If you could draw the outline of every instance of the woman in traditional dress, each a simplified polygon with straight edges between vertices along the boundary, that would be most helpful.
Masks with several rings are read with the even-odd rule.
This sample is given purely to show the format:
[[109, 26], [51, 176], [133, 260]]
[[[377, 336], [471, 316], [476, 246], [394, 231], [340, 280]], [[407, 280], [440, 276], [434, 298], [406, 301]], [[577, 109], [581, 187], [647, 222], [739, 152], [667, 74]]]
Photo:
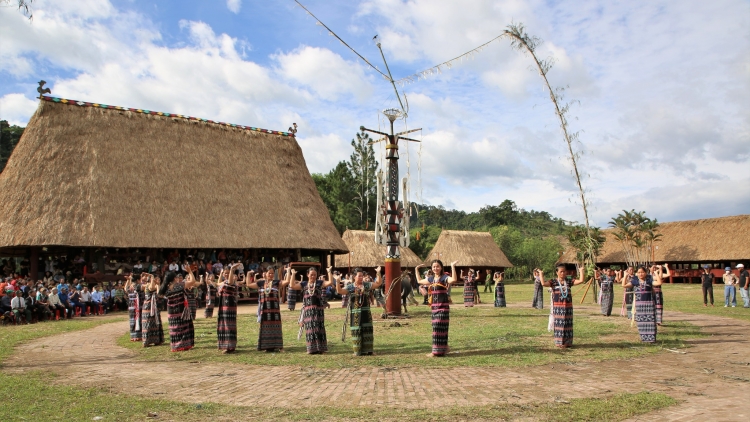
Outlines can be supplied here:
[[196, 282], [191, 273], [185, 282], [176, 277], [176, 273], [171, 271], [166, 273], [160, 292], [167, 297], [167, 304], [168, 320], [170, 340], [170, 347], [172, 352], [185, 351], [192, 349], [194, 346], [194, 327], [187, 301], [187, 297], [185, 291], [192, 288]]
[[600, 287], [599, 301], [602, 315], [606, 316], [610, 316], [613, 308], [614, 290], [614, 285], [618, 279], [615, 271], [611, 268], [609, 268], [606, 273], [599, 273], [598, 269], [596, 273]]
[[552, 288], [553, 305], [554, 341], [555, 346], [562, 348], [572, 347], [573, 343], [574, 334], [573, 325], [573, 315], [572, 286], [584, 283], [584, 268], [578, 268], [579, 278], [575, 280], [568, 281], [565, 274], [565, 265], [559, 264], [556, 268], [557, 275], [556, 279], [550, 280], [544, 280], [543, 271], [539, 269], [539, 275], [543, 285]]
[[503, 279], [504, 274], [500, 272], [495, 272], [493, 278], [495, 286], [495, 298], [494, 307], [506, 307], [506, 301], [504, 287]]
[[365, 280], [362, 268], [356, 268], [353, 273], [353, 282], [342, 287], [340, 274], [336, 276], [336, 291], [343, 296], [349, 298], [349, 324], [352, 337], [353, 352], [355, 356], [370, 355], [374, 355], [373, 348], [374, 341], [373, 326], [373, 321], [370, 306], [370, 292], [374, 289], [378, 289], [382, 284], [382, 278], [380, 272], [380, 267], [375, 268], [376, 276], [376, 281], [373, 283], [363, 281]]
[[321, 354], [328, 351], [325, 326], [324, 303], [322, 291], [333, 283], [331, 277], [326, 281], [318, 280], [317, 268], [313, 267], [309, 267], [307, 274], [308, 281], [301, 281], [296, 280], [296, 271], [291, 269], [292, 281], [290, 288], [296, 291], [303, 290], [303, 306], [301, 318], [301, 323], [305, 330], [306, 345], [308, 354]]
[[532, 303], [532, 307], [538, 309], [543, 309], [543, 288], [539, 274], [537, 269], [533, 270], [534, 284], [534, 294]]
[[289, 287], [287, 289], [287, 304], [288, 310], [293, 311], [295, 310], [296, 306], [298, 291]]
[[463, 275], [463, 270], [461, 270], [461, 277], [464, 283], [463, 289], [464, 307], [473, 307], [475, 303], [476, 290], [476, 283], [474, 271], [471, 268], [466, 276]]
[[[653, 286], [654, 299], [656, 312], [656, 324], [660, 326], [662, 324], [663, 316], [663, 309], [664, 301], [661, 284]], [[667, 271], [662, 274], [662, 278], [668, 278], [670, 275], [670, 271], [668, 267], [668, 263], [664, 263], [664, 269]], [[659, 267], [660, 273], [661, 271], [661, 267]]]
[[[197, 303], [196, 292], [197, 282], [196, 286], [190, 289], [186, 289], [186, 294], [188, 302], [188, 307], [189, 307], [192, 320], [195, 320], [197, 315]], [[191, 265], [186, 266], [192, 271]]]
[[[349, 299], [350, 299], [349, 295], [339, 292], [339, 282], [345, 290], [351, 282], [350, 278], [349, 280], [350, 275], [344, 278], [339, 274], [334, 273], [335, 279], [337, 283], [336, 285], [336, 289], [339, 294], [342, 295], [341, 307], [346, 309], [349, 305]], [[358, 270], [362, 270], [356, 267], [355, 271]], [[369, 297], [368, 299], [368, 309], [369, 307]]]
[[141, 305], [143, 302], [143, 292], [141, 282], [143, 276], [134, 282], [132, 274], [128, 276], [125, 286], [125, 292], [127, 292], [128, 298], [128, 308], [130, 327], [130, 340], [134, 342], [138, 341], [142, 341], [141, 310]]
[[633, 315], [633, 319], [638, 328], [642, 343], [655, 343], [657, 334], [656, 315], [653, 291], [653, 286], [662, 284], [662, 279], [661, 268], [652, 267], [653, 275], [649, 275], [644, 266], [639, 266], [635, 276], [630, 279], [623, 287], [633, 288], [635, 299], [635, 311]]
[[155, 346], [160, 345], [164, 342], [164, 336], [161, 318], [157, 305], [160, 278], [153, 275], [149, 274], [145, 276], [148, 283], [144, 287], [145, 298], [141, 312], [142, 318], [143, 347]]
[[260, 327], [258, 338], [257, 350], [261, 351], [272, 352], [276, 351], [283, 352], [283, 341], [282, 326], [280, 308], [280, 291], [289, 284], [290, 272], [287, 273], [283, 281], [275, 279], [275, 271], [273, 267], [269, 265], [263, 275], [263, 279], [254, 279], [252, 271], [246, 277], [246, 287], [258, 290], [258, 320]]
[[621, 274], [620, 281], [624, 288], [624, 292], [623, 303], [620, 315], [625, 316], [629, 319], [632, 319], [633, 293], [632, 287], [629, 288], [625, 286], [632, 277], [634, 277], [634, 270], [632, 266], [628, 266], [626, 270], [624, 275]]
[[216, 293], [217, 291], [216, 286], [214, 283], [214, 274], [207, 274], [205, 282], [206, 286], [206, 306], [204, 312], [204, 318], [212, 318], [216, 299]]
[[232, 353], [236, 350], [237, 340], [237, 302], [238, 288], [236, 283], [238, 278], [236, 271], [240, 264], [233, 264], [229, 269], [224, 270], [225, 280], [221, 283], [221, 275], [217, 290], [217, 329], [218, 349], [226, 354]]
[[448, 342], [450, 312], [449, 295], [448, 289], [457, 279], [455, 267], [456, 262], [451, 263], [451, 276], [443, 274], [443, 265], [441, 260], [433, 260], [431, 264], [432, 273], [435, 275], [426, 279], [420, 279], [418, 270], [425, 265], [421, 264], [415, 268], [415, 274], [418, 284], [423, 285], [428, 287], [429, 301], [431, 305], [432, 327], [432, 352], [426, 356], [432, 357], [443, 356], [449, 351]]

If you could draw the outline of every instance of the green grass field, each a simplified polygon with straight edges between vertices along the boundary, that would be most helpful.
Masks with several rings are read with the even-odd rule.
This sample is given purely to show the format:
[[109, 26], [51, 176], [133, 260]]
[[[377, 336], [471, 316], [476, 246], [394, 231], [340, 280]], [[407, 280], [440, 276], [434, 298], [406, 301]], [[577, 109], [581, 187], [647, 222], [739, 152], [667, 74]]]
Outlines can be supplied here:
[[[560, 361], [596, 361], [627, 358], [660, 351], [663, 347], [674, 348], [684, 347], [684, 339], [701, 336], [697, 327], [681, 323], [670, 323], [660, 328], [657, 345], [642, 344], [636, 328], [630, 326], [629, 321], [619, 316], [619, 308], [615, 309], [610, 317], [601, 316], [597, 308], [590, 306], [579, 306], [575, 313], [575, 348], [564, 350], [554, 347], [551, 333], [547, 331], [549, 309], [540, 310], [519, 306], [525, 302], [530, 303], [531, 291], [530, 285], [509, 285], [506, 290], [511, 307], [495, 308], [491, 305], [464, 308], [460, 289], [454, 289], [449, 338], [451, 353], [445, 358], [428, 359], [424, 355], [431, 351], [431, 329], [430, 312], [428, 306], [413, 306], [409, 308], [411, 318], [403, 320], [383, 320], [379, 318], [380, 310], [376, 310], [374, 331], [376, 357], [352, 357], [351, 341], [341, 342], [341, 335], [345, 312], [336, 301], [326, 313], [326, 327], [330, 353], [312, 356], [306, 354], [304, 335], [297, 341], [299, 308], [292, 312], [282, 307], [282, 323], [284, 328], [285, 354], [256, 352], [259, 325], [254, 314], [238, 315], [238, 350], [234, 354], [224, 355], [217, 352], [215, 328], [217, 319], [198, 318], [195, 322], [196, 348], [186, 353], [171, 353], [168, 346], [142, 348], [140, 343], [130, 343], [128, 334], [124, 332], [118, 344], [136, 351], [145, 359], [170, 360], [229, 361], [248, 364], [277, 365], [296, 365], [329, 368], [368, 366], [404, 367], [421, 365], [440, 366], [487, 366], [510, 367], [545, 364]], [[485, 303], [490, 301], [489, 293], [485, 295]]]

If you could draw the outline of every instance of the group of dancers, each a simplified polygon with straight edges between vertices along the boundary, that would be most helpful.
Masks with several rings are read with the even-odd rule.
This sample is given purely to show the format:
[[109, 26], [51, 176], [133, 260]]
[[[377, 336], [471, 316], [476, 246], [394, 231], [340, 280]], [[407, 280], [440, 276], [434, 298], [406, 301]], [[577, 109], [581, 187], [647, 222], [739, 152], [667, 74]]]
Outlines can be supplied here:
[[[299, 291], [303, 293], [298, 339], [304, 330], [308, 355], [328, 352], [324, 309], [328, 306], [324, 292], [329, 286], [346, 299], [347, 314], [346, 319], [352, 339], [353, 355], [374, 355], [373, 320], [370, 305], [371, 294], [379, 289], [383, 282], [379, 266], [374, 281], [362, 269], [356, 268], [348, 281], [328, 267], [326, 277], [319, 277], [316, 267], [309, 267], [305, 277], [298, 281], [296, 269], [288, 267], [278, 272], [282, 279], [276, 278], [277, 270], [270, 265], [259, 273], [238, 274], [238, 264], [223, 270], [215, 279], [212, 274], [199, 281], [189, 268], [185, 277], [169, 271], [162, 280], [156, 275], [142, 274], [139, 280], [128, 278], [125, 286], [129, 299], [131, 341], [142, 341], [144, 347], [160, 345], [165, 342], [157, 297], [166, 296], [171, 351], [175, 352], [189, 350], [194, 347], [194, 322], [197, 306], [192, 291], [199, 283], [206, 282], [206, 318], [211, 318], [217, 308], [217, 348], [224, 353], [233, 353], [237, 346], [237, 289], [241, 284], [258, 291], [257, 321], [260, 325], [256, 350], [270, 352], [284, 352], [280, 307], [281, 292], [289, 288], [289, 299]], [[610, 269], [605, 273], [597, 272], [596, 277], [601, 287], [600, 301], [603, 315], [611, 315], [614, 283], [620, 283], [625, 289], [624, 307], [638, 328], [642, 342], [656, 342], [656, 326], [661, 324], [662, 299], [660, 289], [663, 278], [669, 276], [668, 267], [664, 275], [660, 266], [652, 266], [649, 272], [645, 267], [629, 268], [624, 272]], [[448, 341], [450, 318], [450, 287], [457, 281], [456, 262], [450, 263], [450, 272], [446, 272], [441, 260], [433, 260], [423, 279], [420, 270], [424, 264], [415, 267], [415, 278], [421, 292], [426, 293], [431, 311], [432, 333], [432, 349], [428, 357], [444, 356], [449, 352]], [[542, 287], [548, 287], [552, 293], [549, 329], [553, 331], [554, 345], [564, 349], [573, 345], [573, 318], [572, 287], [584, 283], [584, 272], [580, 270], [576, 280], [567, 279], [564, 265], [558, 265], [554, 279], [545, 279], [542, 269], [534, 269], [535, 283], [534, 306], [541, 309], [543, 300]], [[464, 279], [464, 306], [473, 306], [476, 288], [473, 270]], [[494, 272], [496, 307], [506, 307], [502, 273]]]

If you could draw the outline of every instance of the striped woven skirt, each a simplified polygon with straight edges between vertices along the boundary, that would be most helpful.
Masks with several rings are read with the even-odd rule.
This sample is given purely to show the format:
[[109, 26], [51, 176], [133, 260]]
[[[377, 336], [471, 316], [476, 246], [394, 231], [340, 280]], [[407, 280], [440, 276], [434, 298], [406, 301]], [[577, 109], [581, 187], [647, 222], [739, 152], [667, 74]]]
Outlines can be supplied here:
[[497, 307], [506, 307], [506, 301], [504, 288], [504, 284], [501, 282], [496, 285], [495, 294], [495, 299], [494, 306]]
[[655, 343], [657, 334], [656, 315], [654, 301], [652, 295], [650, 293], [636, 294], [636, 298], [635, 307], [636, 307], [635, 320], [642, 342], [651, 343]]
[[130, 336], [130, 340], [135, 342], [142, 340], [142, 328], [140, 323], [137, 323], [137, 319], [140, 318], [140, 313], [137, 309], [138, 294], [137, 292], [133, 292], [128, 294], [128, 308], [129, 318]]
[[283, 349], [283, 341], [282, 326], [278, 291], [274, 290], [267, 294], [262, 288], [259, 293], [260, 326], [258, 340], [257, 350], [270, 350]]
[[214, 287], [208, 286], [208, 291], [206, 297], [206, 306], [204, 310], [204, 318], [213, 318], [214, 309], [216, 298], [216, 290]]
[[432, 328], [432, 354], [436, 356], [444, 356], [448, 351], [448, 339], [450, 319], [450, 307], [448, 301], [448, 296], [444, 293], [433, 294], [433, 301], [431, 306]]
[[160, 345], [164, 342], [164, 336], [160, 312], [156, 309], [153, 315], [151, 315], [151, 302], [157, 300], [157, 296], [147, 294], [142, 309], [142, 322], [143, 344], [144, 347]]
[[463, 290], [464, 305], [467, 307], [473, 307], [475, 302], [476, 286], [474, 282], [465, 282]]
[[296, 306], [297, 298], [298, 291], [291, 288], [287, 288], [287, 303], [288, 309], [292, 311], [295, 310]]
[[535, 280], [534, 285], [534, 294], [532, 303], [532, 307], [539, 309], [543, 309], [543, 286], [539, 280]]
[[573, 343], [574, 332], [573, 327], [573, 308], [572, 297], [569, 292], [567, 297], [563, 298], [559, 291], [555, 290], [553, 293], [553, 320], [554, 344], [559, 347], [571, 347]]
[[602, 283], [601, 287], [600, 298], [601, 313], [606, 316], [610, 316], [612, 311], [614, 294], [613, 287], [612, 283]]
[[237, 290], [237, 286], [224, 285], [218, 292], [217, 331], [218, 349], [224, 351], [230, 352], [236, 350], [237, 340], [237, 301], [236, 296]]
[[167, 306], [170, 342], [171, 351], [174, 352], [190, 350], [194, 347], [194, 329], [192, 320], [185, 316], [186, 302], [184, 294], [184, 290], [180, 290], [178, 294], [169, 294], [167, 300]]
[[195, 295], [194, 295], [192, 290], [186, 290], [186, 294], [190, 311], [191, 316], [194, 321], [196, 319], [197, 311], [197, 301]]
[[371, 355], [373, 352], [374, 341], [373, 324], [369, 301], [369, 294], [354, 295], [350, 318], [350, 328], [352, 337], [353, 351], [356, 356], [366, 355]]
[[307, 353], [320, 353], [328, 351], [326, 333], [324, 321], [324, 310], [323, 306], [310, 304], [303, 307], [303, 323], [305, 331], [306, 344], [307, 348]]
[[663, 318], [663, 295], [661, 286], [652, 286], [654, 298], [655, 308], [656, 324], [661, 326]]

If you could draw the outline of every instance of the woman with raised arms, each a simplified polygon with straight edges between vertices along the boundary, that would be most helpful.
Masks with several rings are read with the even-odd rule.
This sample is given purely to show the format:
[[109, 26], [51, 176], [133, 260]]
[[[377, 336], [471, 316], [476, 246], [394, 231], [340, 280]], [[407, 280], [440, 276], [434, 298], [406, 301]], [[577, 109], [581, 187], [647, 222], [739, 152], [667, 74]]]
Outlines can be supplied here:
[[431, 304], [432, 322], [432, 352], [426, 356], [433, 357], [443, 356], [449, 351], [448, 342], [449, 325], [450, 313], [449, 294], [448, 290], [449, 286], [456, 282], [457, 278], [455, 266], [457, 262], [451, 263], [451, 276], [444, 274], [442, 261], [438, 260], [433, 260], [431, 264], [431, 269], [434, 276], [421, 280], [419, 269], [425, 266], [421, 264], [415, 268], [415, 276], [419, 285], [425, 285], [428, 289], [429, 303]]

